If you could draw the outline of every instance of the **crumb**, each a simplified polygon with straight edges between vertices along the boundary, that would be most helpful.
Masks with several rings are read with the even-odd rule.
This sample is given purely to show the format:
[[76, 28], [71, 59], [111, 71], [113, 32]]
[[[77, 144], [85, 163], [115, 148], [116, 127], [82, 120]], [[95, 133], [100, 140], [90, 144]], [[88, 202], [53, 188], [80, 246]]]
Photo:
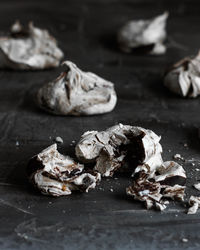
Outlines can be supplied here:
[[19, 141], [16, 141], [16, 145], [18, 148], [19, 144]]
[[171, 152], [171, 149], [168, 149], [168, 152]]
[[186, 238], [182, 238], [182, 242], [186, 243], [187, 241], [188, 243], [188, 239]]
[[111, 187], [110, 191], [113, 192], [113, 189]]
[[184, 147], [188, 147], [188, 144], [186, 143], [184, 143]]
[[199, 171], [200, 171], [200, 169], [197, 168], [194, 170]]
[[70, 146], [75, 146], [73, 145], [77, 142], [74, 140], [73, 140], [72, 141], [70, 144]]
[[61, 143], [62, 144], [63, 143], [63, 139], [62, 138], [58, 136], [58, 137], [55, 138], [55, 140], [57, 143]]
[[174, 159], [183, 160], [184, 162], [185, 159], [179, 154], [175, 154], [173, 157]]

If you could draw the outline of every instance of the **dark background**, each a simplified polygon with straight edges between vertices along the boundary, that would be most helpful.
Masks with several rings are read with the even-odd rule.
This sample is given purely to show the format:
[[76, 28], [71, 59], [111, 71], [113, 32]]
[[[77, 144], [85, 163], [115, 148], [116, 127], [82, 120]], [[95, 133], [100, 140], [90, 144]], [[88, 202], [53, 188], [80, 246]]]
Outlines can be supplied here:
[[[68, 197], [54, 198], [43, 196], [32, 190], [28, 184], [25, 170], [29, 158], [51, 144], [56, 136], [61, 136], [65, 142], [59, 148], [60, 152], [73, 155], [74, 151], [73, 140], [77, 141], [82, 133], [88, 130], [102, 130], [119, 122], [151, 129], [162, 137], [163, 155], [164, 160], [171, 160], [174, 154], [179, 153], [185, 158], [185, 162], [180, 161], [186, 170], [188, 176], [186, 201], [190, 194], [199, 194], [192, 187], [196, 180], [200, 179], [200, 172], [194, 170], [200, 166], [198, 129], [199, 125], [200, 99], [183, 99], [172, 94], [163, 86], [162, 77], [164, 71], [172, 63], [188, 55], [195, 55], [198, 51], [200, 43], [200, 2], [192, 0], [185, 1], [123, 0], [109, 0], [33, 1], [0, 1], [0, 26], [1, 34], [7, 33], [11, 24], [17, 19], [25, 23], [30, 20], [34, 21], [36, 26], [48, 29], [52, 35], [56, 37], [59, 45], [65, 54], [65, 59], [75, 62], [81, 69], [93, 72], [115, 83], [116, 90], [118, 94], [118, 102], [114, 111], [105, 115], [89, 117], [61, 117], [51, 115], [37, 109], [33, 101], [33, 93], [41, 85], [58, 76], [62, 69], [58, 69], [33, 72], [24, 72], [4, 70], [0, 71], [0, 211], [1, 218], [0, 235], [0, 249], [149, 249], [200, 249], [200, 225], [199, 212], [195, 215], [186, 215], [187, 205], [183, 203], [172, 203], [164, 212], [148, 211], [144, 208], [144, 204], [134, 201], [125, 195], [125, 189], [131, 182], [130, 177], [125, 175], [117, 175], [112, 179], [104, 179], [96, 189], [91, 191], [87, 194], [74, 194]], [[164, 56], [156, 56], [124, 54], [117, 50], [115, 40], [116, 31], [129, 19], [148, 18], [160, 14], [166, 10], [169, 10], [167, 52]], [[188, 243], [182, 242], [182, 238], [188, 238]], [[15, 146], [18, 141], [20, 146]]]

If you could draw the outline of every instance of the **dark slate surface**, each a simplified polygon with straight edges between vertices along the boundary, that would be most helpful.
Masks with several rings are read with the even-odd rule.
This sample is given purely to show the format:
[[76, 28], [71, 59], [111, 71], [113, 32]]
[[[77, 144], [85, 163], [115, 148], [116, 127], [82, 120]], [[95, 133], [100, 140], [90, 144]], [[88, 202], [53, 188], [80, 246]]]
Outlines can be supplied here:
[[[78, 140], [81, 134], [87, 130], [102, 130], [120, 122], [133, 125], [139, 125], [153, 130], [162, 136], [161, 142], [164, 150], [163, 156], [165, 160], [171, 160], [174, 154], [179, 153], [184, 156], [187, 162], [181, 162], [187, 171], [187, 197], [191, 194], [199, 194], [192, 187], [193, 183], [200, 178], [200, 173], [194, 169], [200, 168], [199, 155], [199, 142], [197, 130], [199, 126], [199, 98], [193, 100], [180, 98], [170, 93], [162, 85], [162, 75], [167, 66], [186, 55], [196, 54], [199, 48], [200, 40], [200, 8], [199, 1], [168, 1], [138, 0], [130, 1], [111, 0], [37, 1], [14, 1], [9, 0], [0, 2], [0, 32], [7, 31], [12, 22], [16, 19], [24, 21], [33, 20], [37, 26], [46, 28], [58, 39], [60, 47], [64, 50], [66, 59], [71, 60], [78, 64], [82, 69], [92, 71], [114, 82], [118, 95], [118, 104], [113, 112], [102, 116], [84, 117], [58, 117], [47, 114], [37, 109], [33, 102], [33, 93], [40, 85], [56, 77], [61, 69], [32, 72], [17, 72], [6, 70], [0, 70], [0, 212], [1, 216], [0, 239], [0, 249], [125, 249], [200, 249], [200, 223], [199, 212], [195, 215], [186, 215], [186, 204], [173, 204], [163, 212], [153, 211], [146, 211], [143, 204], [134, 201], [125, 195], [125, 188], [131, 182], [128, 175], [117, 176], [113, 179], [104, 179], [97, 189], [85, 194], [75, 194], [68, 197], [56, 198], [45, 197], [32, 190], [28, 184], [25, 172], [26, 165], [29, 158], [51, 144], [56, 136], [61, 136], [64, 140], [64, 144], [59, 147], [61, 152], [73, 155], [74, 147], [70, 145], [73, 140]], [[168, 9], [170, 13], [168, 25], [168, 50], [166, 55], [157, 57], [149, 56], [127, 55], [116, 50], [114, 36], [116, 31], [127, 20], [135, 18], [148, 18], [158, 14]], [[188, 243], [182, 242], [182, 238], [188, 238]], [[188, 143], [188, 147], [184, 147], [184, 143]], [[18, 140], [20, 146], [15, 146]]]

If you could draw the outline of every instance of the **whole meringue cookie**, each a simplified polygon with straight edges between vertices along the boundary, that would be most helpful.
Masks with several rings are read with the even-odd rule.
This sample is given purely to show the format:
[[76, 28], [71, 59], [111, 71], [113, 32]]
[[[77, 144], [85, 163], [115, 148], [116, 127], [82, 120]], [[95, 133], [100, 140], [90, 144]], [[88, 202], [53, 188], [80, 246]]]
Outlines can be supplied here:
[[200, 51], [195, 58], [185, 58], [174, 65], [172, 67], [165, 76], [164, 81], [164, 85], [171, 91], [175, 93], [184, 97], [192, 97], [194, 98], [200, 95]]
[[27, 27], [23, 27], [18, 21], [11, 28], [11, 33], [9, 37], [0, 37], [0, 68], [7, 68], [25, 70], [36, 70], [55, 67], [59, 65], [61, 60], [63, 56], [63, 52], [58, 48], [56, 40], [49, 34], [47, 30], [44, 30], [37, 28], [30, 22]]
[[118, 35], [118, 41], [120, 49], [125, 52], [132, 52], [132, 50], [141, 47], [148, 47], [149, 49], [149, 53], [152, 54], [156, 55], [163, 54], [166, 52], [166, 47], [163, 43], [166, 38], [167, 35], [166, 30], [166, 24], [168, 16], [167, 12], [164, 13], [154, 18], [149, 20], [136, 20], [130, 21], [127, 23], [119, 30]]
[[117, 98], [114, 88], [113, 83], [107, 81], [93, 73], [89, 72], [84, 72], [79, 69], [75, 64], [69, 61], [66, 61], [62, 64], [67, 68], [57, 79], [53, 81], [48, 83], [39, 89], [37, 96], [37, 101], [40, 108], [44, 109], [49, 112], [58, 115], [74, 115], [78, 116], [83, 115], [90, 115], [106, 113], [112, 111], [116, 104]]

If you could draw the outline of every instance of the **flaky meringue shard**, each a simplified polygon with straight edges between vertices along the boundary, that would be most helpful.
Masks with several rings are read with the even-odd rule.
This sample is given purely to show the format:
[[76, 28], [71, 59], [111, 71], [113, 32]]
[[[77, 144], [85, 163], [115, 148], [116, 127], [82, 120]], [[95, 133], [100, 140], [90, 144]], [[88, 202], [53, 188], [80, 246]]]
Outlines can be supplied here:
[[117, 37], [119, 46], [122, 51], [129, 53], [133, 51], [133, 49], [139, 48], [142, 47], [147, 47], [148, 49], [148, 53], [155, 55], [164, 54], [166, 51], [166, 46], [163, 44], [165, 40], [167, 35], [166, 30], [166, 24], [168, 16], [168, 12], [163, 13], [163, 14], [149, 20], [135, 20], [127, 22], [119, 31]]
[[58, 115], [76, 115], [74, 116], [101, 114], [109, 112], [113, 110], [116, 104], [117, 98], [116, 93], [114, 89], [114, 84], [90, 72], [84, 72], [78, 68], [75, 64], [69, 61], [65, 61], [63, 64], [67, 69], [55, 80], [46, 84], [39, 89], [37, 96], [37, 100], [39, 107], [51, 113]]
[[185, 58], [182, 60], [173, 65], [170, 70], [166, 73], [164, 80], [164, 85], [171, 91], [183, 97], [192, 97], [194, 98], [200, 95], [200, 52], [199, 52], [196, 57], [190, 58]]
[[31, 159], [28, 165], [27, 170], [30, 182], [43, 194], [53, 196], [57, 196], [70, 195], [74, 191], [78, 190], [88, 192], [89, 189], [93, 189], [100, 180], [101, 177], [99, 173], [85, 171], [83, 164], [76, 163], [73, 159], [68, 156], [65, 156], [59, 153], [57, 149], [57, 144], [53, 144]]
[[60, 61], [63, 57], [63, 53], [58, 47], [55, 38], [51, 36], [47, 30], [44, 30], [34, 27], [33, 23], [30, 22], [27, 27], [23, 27], [18, 21], [11, 28], [11, 32], [10, 36], [0, 38], [0, 68], [7, 68], [25, 70], [36, 70], [57, 67], [60, 63]]

